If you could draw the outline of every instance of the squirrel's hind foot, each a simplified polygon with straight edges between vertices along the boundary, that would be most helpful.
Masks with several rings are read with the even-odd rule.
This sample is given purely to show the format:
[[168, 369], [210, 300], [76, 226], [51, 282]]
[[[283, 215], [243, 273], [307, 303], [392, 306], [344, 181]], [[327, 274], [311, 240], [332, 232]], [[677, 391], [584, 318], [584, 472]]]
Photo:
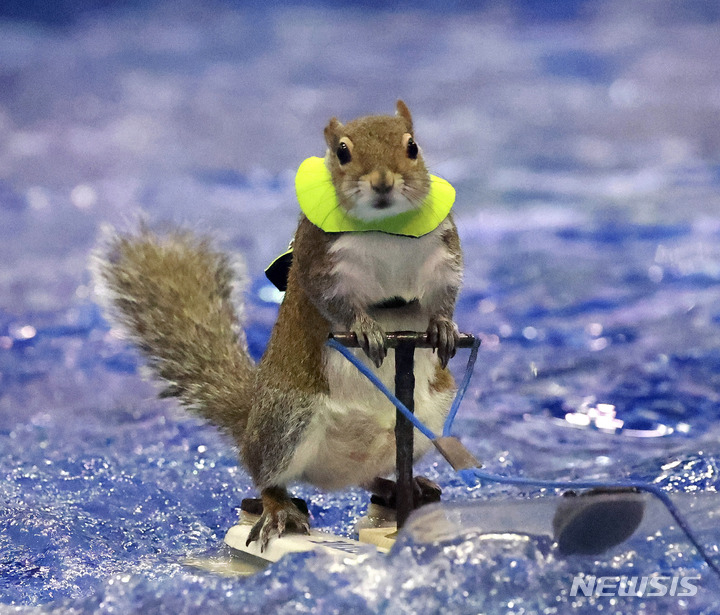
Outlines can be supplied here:
[[260, 540], [260, 551], [264, 551], [273, 535], [283, 536], [288, 529], [300, 533], [309, 534], [310, 529], [308, 513], [300, 510], [283, 487], [270, 487], [262, 491], [263, 512], [259, 520], [253, 525], [246, 542], [246, 546], [255, 541]]
[[[413, 479], [413, 510], [428, 504], [440, 502], [442, 490], [439, 485], [427, 478], [422, 476], [415, 476]], [[371, 499], [372, 503], [389, 508], [395, 509], [397, 500], [397, 485], [395, 481], [379, 477], [376, 477], [368, 487], [372, 494]]]

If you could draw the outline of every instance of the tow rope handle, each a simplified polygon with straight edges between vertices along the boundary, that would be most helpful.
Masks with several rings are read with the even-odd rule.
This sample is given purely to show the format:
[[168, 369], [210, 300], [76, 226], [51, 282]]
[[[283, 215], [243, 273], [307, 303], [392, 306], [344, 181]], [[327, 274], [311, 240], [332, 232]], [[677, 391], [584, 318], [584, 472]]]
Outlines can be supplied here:
[[[470, 380], [480, 340], [471, 334], [461, 333], [456, 347], [473, 349], [466, 373], [447, 418], [442, 436], [436, 435], [414, 416], [414, 352], [416, 348], [432, 348], [427, 333], [402, 331], [386, 333], [387, 347], [395, 349], [395, 397], [401, 404], [397, 404], [395, 434], [396, 443], [397, 521], [398, 528], [402, 527], [413, 509], [413, 472], [414, 426], [429, 438], [437, 449], [456, 471], [482, 467], [480, 463], [450, 431], [458, 408]], [[340, 352], [347, 358], [390, 399], [392, 394], [369, 368], [359, 362], [347, 349], [360, 347], [355, 333], [334, 333], [327, 344]]]

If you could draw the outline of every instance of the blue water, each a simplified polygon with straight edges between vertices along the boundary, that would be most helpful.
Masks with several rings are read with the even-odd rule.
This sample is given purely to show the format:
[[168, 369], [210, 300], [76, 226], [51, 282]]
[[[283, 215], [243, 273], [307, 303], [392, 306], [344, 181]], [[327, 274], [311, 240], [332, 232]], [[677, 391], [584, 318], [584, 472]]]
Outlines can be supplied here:
[[[144, 3], [60, 2], [49, 12], [39, 3], [8, 2], [0, 12], [0, 484], [0, 612], [117, 613], [293, 612], [420, 613], [719, 612], [718, 582], [689, 546], [657, 538], [652, 545], [597, 558], [562, 559], [542, 540], [458, 541], [423, 547], [404, 537], [392, 554], [339, 565], [320, 555], [294, 556], [251, 578], [227, 577], [188, 566], [185, 560], [226, 557], [221, 540], [253, 486], [238, 464], [232, 443], [170, 402], [157, 401], [154, 386], [142, 378], [142, 361], [107, 325], [93, 298], [88, 264], [104, 223], [126, 228], [143, 215], [156, 223], [171, 220], [214, 235], [224, 248], [243, 254], [251, 281], [244, 315], [251, 350], [260, 354], [278, 308], [260, 272], [286, 246], [298, 218], [291, 178], [300, 159], [323, 152], [322, 129], [328, 119], [391, 111], [401, 95], [415, 114], [416, 136], [434, 173], [447, 177], [458, 189], [456, 216], [465, 251], [466, 277], [456, 316], [461, 328], [484, 338], [476, 374], [456, 426], [465, 443], [492, 471], [560, 479], [643, 478], [676, 492], [717, 491], [720, 442], [720, 57], [719, 16], [707, 2], [514, 2], [476, 4], [422, 2], [382, 11], [370, 1], [344, 9], [318, 4]], [[701, 575], [702, 586], [694, 598], [569, 598], [574, 574], [620, 574]], [[368, 501], [361, 489], [329, 494], [298, 485], [310, 505], [314, 526], [349, 535]], [[540, 492], [493, 485], [466, 488], [438, 456], [430, 455], [417, 469], [442, 484], [446, 500], [528, 498]], [[692, 518], [708, 549], [716, 549], [720, 533], [707, 518]]]

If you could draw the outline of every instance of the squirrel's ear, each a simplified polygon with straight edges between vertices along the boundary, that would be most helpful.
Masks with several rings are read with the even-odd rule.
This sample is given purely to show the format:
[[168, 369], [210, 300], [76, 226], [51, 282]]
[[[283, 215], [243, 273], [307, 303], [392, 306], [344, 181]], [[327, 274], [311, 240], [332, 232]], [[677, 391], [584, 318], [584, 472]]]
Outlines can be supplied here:
[[330, 149], [334, 150], [337, 146], [339, 139], [341, 138], [344, 127], [335, 116], [334, 118], [333, 116], [324, 130], [324, 136], [327, 144]]
[[407, 127], [408, 132], [412, 133], [413, 124], [411, 115], [409, 110], [407, 106], [403, 100], [399, 99], [396, 104], [397, 115], [402, 118], [406, 121]]

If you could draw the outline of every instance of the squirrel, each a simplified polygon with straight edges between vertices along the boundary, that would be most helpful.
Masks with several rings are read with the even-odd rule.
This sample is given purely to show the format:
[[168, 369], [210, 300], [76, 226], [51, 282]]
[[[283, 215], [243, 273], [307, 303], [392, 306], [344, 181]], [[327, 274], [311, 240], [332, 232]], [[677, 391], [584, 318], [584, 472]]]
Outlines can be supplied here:
[[[394, 116], [365, 116], [344, 124], [332, 117], [323, 132], [328, 147], [324, 159], [314, 159], [319, 173], [303, 184], [315, 191], [326, 211], [354, 230], [325, 230], [315, 214], [302, 214], [294, 237], [286, 290], [267, 348], [257, 365], [250, 359], [233, 300], [236, 278], [230, 257], [213, 249], [209, 240], [180, 229], [161, 237], [144, 227], [136, 234], [114, 233], [95, 257], [95, 276], [114, 317], [145, 356], [154, 373], [168, 384], [160, 396], [173, 396], [230, 435], [239, 447], [240, 457], [261, 494], [263, 513], [249, 534], [248, 542], [259, 540], [263, 550], [273, 535], [281, 536], [288, 529], [308, 533], [310, 520], [291, 499], [286, 485], [297, 480], [330, 490], [353, 486], [382, 491], [390, 481], [382, 477], [395, 471], [394, 408], [345, 358], [325, 345], [331, 332], [350, 331], [356, 334], [361, 348], [355, 350], [392, 389], [394, 372], [384, 332], [398, 330], [427, 332], [433, 348], [415, 351], [415, 412], [431, 429], [439, 431], [451, 404], [456, 385], [446, 365], [455, 352], [459, 333], [452, 317], [462, 277], [462, 255], [457, 230], [447, 204], [438, 209], [432, 185], [444, 181], [429, 174], [413, 134], [412, 115], [403, 101], [398, 99]], [[428, 226], [406, 232], [383, 223], [413, 218], [422, 207], [430, 207], [435, 218]], [[429, 449], [430, 441], [416, 431], [415, 460]], [[417, 489], [440, 489], [432, 482], [417, 476]], [[306, 196], [297, 183], [299, 200]]]

